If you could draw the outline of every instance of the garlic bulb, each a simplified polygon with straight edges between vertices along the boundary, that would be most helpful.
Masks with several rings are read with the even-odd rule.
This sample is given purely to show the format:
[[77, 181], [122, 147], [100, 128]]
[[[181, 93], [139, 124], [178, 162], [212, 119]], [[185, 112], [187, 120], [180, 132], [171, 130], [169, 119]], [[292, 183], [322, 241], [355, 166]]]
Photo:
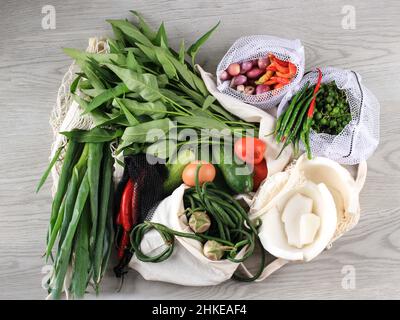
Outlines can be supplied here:
[[210, 227], [211, 225], [211, 221], [209, 217], [205, 211], [194, 211], [190, 216], [189, 221], [189, 225], [192, 230], [196, 233], [203, 233], [207, 231]]
[[226, 246], [214, 240], [209, 240], [204, 244], [203, 249], [203, 254], [209, 259], [215, 261], [220, 260], [223, 256], [226, 250], [227, 251], [228, 251], [232, 249], [232, 247]]

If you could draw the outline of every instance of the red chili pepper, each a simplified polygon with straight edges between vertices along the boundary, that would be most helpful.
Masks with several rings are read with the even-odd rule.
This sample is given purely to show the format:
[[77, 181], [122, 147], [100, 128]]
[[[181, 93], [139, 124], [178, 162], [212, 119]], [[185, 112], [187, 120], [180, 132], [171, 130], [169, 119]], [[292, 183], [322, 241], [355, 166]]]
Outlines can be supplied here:
[[275, 85], [274, 88], [274, 89], [278, 89], [281, 88], [287, 84], [281, 83], [279, 83]]
[[273, 61], [268, 67], [267, 65], [267, 71], [272, 71], [274, 72], [278, 70], [276, 65]]
[[269, 79], [272, 80], [279, 84], [285, 84], [283, 85], [289, 84], [290, 80], [286, 78], [274, 76]]
[[296, 65], [292, 64], [294, 63], [289, 62], [288, 66], [289, 70], [289, 73], [292, 77], [296, 75], [297, 71], [297, 69]]
[[318, 78], [317, 83], [314, 89], [313, 96], [313, 98], [310, 104], [310, 106], [308, 110], [307, 117], [309, 119], [311, 119], [313, 115], [314, 111], [315, 103], [316, 99], [316, 95], [320, 87], [322, 79], [322, 73], [320, 69], [318, 68], [317, 67], [318, 74]]
[[134, 184], [132, 180], [130, 179], [129, 179], [124, 189], [121, 200], [120, 209], [120, 215], [121, 224], [124, 230], [128, 231], [132, 229], [133, 225], [132, 216], [132, 200]]
[[276, 76], [284, 78], [288, 78], [289, 79], [293, 77], [293, 76], [290, 72], [286, 74], [278, 72], [276, 72]]
[[290, 62], [281, 60], [275, 56], [274, 56], [273, 60], [280, 66], [284, 67], [288, 67], [289, 63]]
[[123, 230], [122, 239], [121, 237], [120, 245], [118, 249], [118, 257], [120, 260], [123, 259], [124, 255], [125, 255], [125, 251], [128, 245], [130, 240], [129, 237], [129, 232]]
[[121, 260], [123, 258], [125, 250], [129, 243], [129, 233], [133, 227], [132, 210], [132, 202], [134, 186], [133, 181], [129, 179], [125, 187], [121, 198], [120, 209], [117, 220], [122, 228], [123, 232], [120, 242], [118, 252], [118, 256]]

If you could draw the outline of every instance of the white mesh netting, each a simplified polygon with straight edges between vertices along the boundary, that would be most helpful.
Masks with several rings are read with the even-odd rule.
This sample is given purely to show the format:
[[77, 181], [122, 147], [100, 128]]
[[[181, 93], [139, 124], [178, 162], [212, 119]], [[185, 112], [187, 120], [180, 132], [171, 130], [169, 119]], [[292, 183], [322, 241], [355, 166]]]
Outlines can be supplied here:
[[[380, 106], [378, 100], [366, 87], [361, 84], [361, 76], [357, 73], [353, 71], [334, 68], [331, 67], [321, 68], [323, 76], [322, 83], [328, 83], [334, 81], [339, 88], [345, 91], [350, 108], [352, 119], [339, 135], [333, 135], [322, 133], [319, 134], [312, 130], [310, 134], [310, 143], [312, 154], [316, 156], [323, 156], [331, 159], [343, 164], [352, 165], [357, 164], [368, 158], [375, 150], [379, 142], [379, 118]], [[278, 117], [287, 106], [289, 101], [295, 92], [301, 88], [308, 82], [313, 85], [317, 83], [318, 73], [313, 71], [305, 74], [300, 84], [284, 97], [278, 107]]]
[[[304, 54], [304, 49], [299, 40], [290, 40], [264, 35], [255, 35], [251, 36], [239, 38], [231, 47], [219, 63], [217, 68], [218, 90], [223, 93], [227, 94], [247, 103], [263, 109], [266, 109], [277, 106], [285, 94], [298, 85], [304, 73], [304, 65], [305, 61]], [[289, 84], [279, 89], [256, 95], [247, 95], [237, 91], [230, 87], [230, 81], [221, 82], [219, 79], [220, 74], [232, 63], [241, 62], [265, 57], [268, 53], [272, 53], [282, 60], [291, 62], [297, 66], [297, 72], [295, 76]]]

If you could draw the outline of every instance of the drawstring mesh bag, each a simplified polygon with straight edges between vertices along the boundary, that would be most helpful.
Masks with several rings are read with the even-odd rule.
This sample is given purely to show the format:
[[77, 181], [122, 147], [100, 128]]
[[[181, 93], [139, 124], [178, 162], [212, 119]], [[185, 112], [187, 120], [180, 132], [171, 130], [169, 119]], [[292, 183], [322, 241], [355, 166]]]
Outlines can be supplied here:
[[[318, 133], [312, 130], [310, 133], [310, 145], [313, 156], [323, 156], [336, 161], [341, 164], [352, 165], [359, 163], [371, 156], [378, 144], [379, 140], [379, 115], [380, 105], [376, 98], [366, 87], [361, 84], [361, 76], [357, 73], [353, 71], [334, 68], [331, 67], [321, 68], [322, 76], [322, 83], [328, 83], [334, 81], [339, 89], [344, 90], [348, 101], [352, 118], [349, 124], [345, 126], [341, 133], [337, 135], [332, 135], [325, 133]], [[308, 82], [312, 85], [316, 84], [318, 76], [316, 70], [305, 74], [302, 80], [297, 88], [286, 95], [282, 100], [278, 108], [278, 116], [284, 111], [293, 95]]]
[[[271, 36], [263, 35], [254, 35], [240, 38], [235, 42], [222, 59], [218, 65], [216, 74], [217, 78], [218, 90], [223, 93], [234, 97], [248, 104], [253, 105], [262, 109], [266, 109], [277, 106], [286, 93], [292, 90], [299, 84], [304, 73], [304, 65], [305, 61], [304, 54], [304, 49], [299, 40], [293, 40], [283, 39]], [[230, 81], [223, 81], [219, 80], [220, 74], [227, 69], [230, 64], [266, 57], [267, 53], [272, 53], [279, 59], [285, 61], [289, 61], [297, 67], [297, 72], [289, 84], [279, 89], [256, 95], [247, 95], [230, 87]]]

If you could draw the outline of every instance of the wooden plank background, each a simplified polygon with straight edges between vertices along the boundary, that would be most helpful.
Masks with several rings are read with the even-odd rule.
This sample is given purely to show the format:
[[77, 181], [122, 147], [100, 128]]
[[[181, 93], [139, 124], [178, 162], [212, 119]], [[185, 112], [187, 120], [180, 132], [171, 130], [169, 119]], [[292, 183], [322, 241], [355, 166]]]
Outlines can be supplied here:
[[[58, 87], [71, 60], [61, 52], [61, 47], [87, 48], [87, 37], [111, 34], [105, 19], [129, 17], [129, 9], [140, 10], [154, 27], [164, 20], [173, 45], [177, 45], [183, 37], [190, 43], [219, 20], [223, 23], [201, 51], [197, 60], [209, 71], [214, 71], [217, 63], [235, 39], [243, 35], [264, 34], [301, 39], [306, 49], [306, 68], [327, 65], [353, 69], [360, 73], [366, 86], [375, 93], [381, 104], [381, 141], [378, 150], [368, 161], [369, 169], [366, 185], [361, 194], [362, 216], [358, 226], [335, 243], [334, 247], [310, 263], [286, 266], [263, 283], [244, 284], [230, 281], [215, 287], [185, 287], [145, 281], [135, 272], [130, 273], [121, 292], [115, 293], [118, 283], [110, 272], [105, 281], [103, 293], [99, 298], [158, 299], [241, 299], [332, 298], [355, 299], [400, 298], [400, 167], [399, 163], [400, 79], [400, 4], [397, 0], [379, 1], [368, 0], [310, 1], [226, 1], [184, 1], [127, 1], [96, 0], [90, 1], [32, 0], [22, 1], [0, 0], [0, 254], [0, 298], [43, 299], [46, 293], [41, 287], [44, 239], [51, 203], [49, 181], [37, 196], [34, 191], [37, 182], [47, 164], [52, 135], [48, 122], [50, 112], [54, 104]], [[56, 10], [56, 30], [42, 30], [42, 6], [52, 4]], [[348, 31], [342, 27], [342, 8], [346, 5], [354, 6], [356, 14], [356, 28]], [[355, 289], [344, 289], [342, 285], [344, 265], [355, 267], [356, 283]]]

